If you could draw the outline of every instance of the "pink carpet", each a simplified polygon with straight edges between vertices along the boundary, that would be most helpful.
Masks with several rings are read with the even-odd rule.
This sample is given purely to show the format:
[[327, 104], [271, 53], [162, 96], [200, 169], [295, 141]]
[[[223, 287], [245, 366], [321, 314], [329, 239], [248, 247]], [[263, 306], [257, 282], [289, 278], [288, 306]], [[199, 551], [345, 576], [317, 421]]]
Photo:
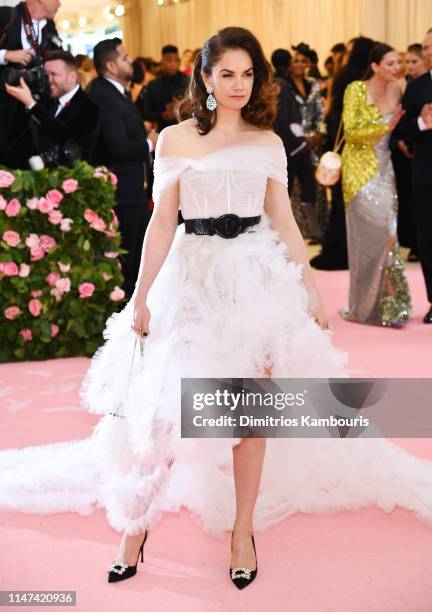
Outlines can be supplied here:
[[[256, 582], [244, 591], [237, 591], [228, 578], [229, 552], [229, 533], [223, 543], [203, 535], [184, 510], [178, 514], [166, 514], [145, 544], [145, 564], [140, 566], [138, 576], [118, 585], [107, 585], [105, 570], [114, 557], [119, 535], [107, 525], [100, 510], [88, 517], [71, 514], [47, 515], [0, 514], [0, 590], [77, 590], [77, 610], [91, 612], [134, 610], [164, 611], [172, 609], [205, 612], [272, 609], [299, 612], [429, 612], [432, 608], [432, 583], [430, 579], [432, 530], [401, 509], [387, 515], [378, 510], [372, 510], [321, 517], [298, 514], [256, 537], [259, 571]], [[6, 448], [86, 437], [97, 420], [78, 405], [78, 386], [88, 364], [85, 358], [0, 365], [0, 448]], [[334, 344], [350, 352], [350, 366], [354, 375], [388, 377], [430, 377], [432, 370], [430, 354], [432, 327], [420, 324], [428, 305], [419, 267], [409, 266], [409, 279], [414, 301], [414, 319], [404, 330], [374, 328], [345, 322], [338, 315], [338, 309], [345, 305], [348, 281], [347, 272], [319, 272], [317, 278], [334, 330]], [[396, 440], [414, 454], [432, 459], [432, 443], [430, 439]]]

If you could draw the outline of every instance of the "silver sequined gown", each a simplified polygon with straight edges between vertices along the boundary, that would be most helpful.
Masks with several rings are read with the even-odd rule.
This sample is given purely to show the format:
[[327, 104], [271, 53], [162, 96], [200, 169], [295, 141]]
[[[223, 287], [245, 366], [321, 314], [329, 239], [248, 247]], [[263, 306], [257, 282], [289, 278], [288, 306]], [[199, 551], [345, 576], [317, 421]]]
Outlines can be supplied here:
[[[375, 152], [379, 162], [379, 170], [356, 194], [347, 207], [346, 219], [347, 223], [348, 257], [350, 274], [349, 307], [340, 312], [346, 319], [372, 325], [401, 326], [406, 323], [411, 315], [411, 299], [397, 240], [397, 196], [394, 173], [389, 146], [390, 133], [386, 133], [375, 145]], [[382, 117], [385, 123], [390, 121], [392, 114], [388, 113]]]

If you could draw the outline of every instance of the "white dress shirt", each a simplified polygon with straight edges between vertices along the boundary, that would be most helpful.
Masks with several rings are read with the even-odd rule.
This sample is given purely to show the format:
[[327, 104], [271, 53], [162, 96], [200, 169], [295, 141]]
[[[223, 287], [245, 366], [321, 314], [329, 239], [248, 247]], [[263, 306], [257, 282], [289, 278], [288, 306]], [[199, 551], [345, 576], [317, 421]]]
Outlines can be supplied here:
[[[47, 23], [47, 19], [38, 20], [32, 19], [33, 28], [35, 32], [38, 37], [38, 44], [41, 44], [42, 40], [42, 31]], [[25, 31], [24, 24], [22, 21], [21, 26], [21, 37], [22, 49], [27, 50], [32, 48]], [[5, 57], [8, 50], [4, 49], [0, 49], [0, 65], [4, 65], [8, 63]]]

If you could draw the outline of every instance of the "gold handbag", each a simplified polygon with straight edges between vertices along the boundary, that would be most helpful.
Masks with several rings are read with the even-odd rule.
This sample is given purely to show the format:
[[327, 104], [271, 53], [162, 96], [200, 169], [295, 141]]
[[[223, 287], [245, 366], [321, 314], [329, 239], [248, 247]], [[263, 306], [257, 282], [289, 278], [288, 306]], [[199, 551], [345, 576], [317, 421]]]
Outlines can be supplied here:
[[341, 136], [343, 122], [341, 117], [338, 128], [335, 144], [332, 151], [325, 152], [320, 158], [316, 171], [315, 176], [318, 183], [327, 188], [333, 186], [340, 180], [341, 174], [341, 156], [338, 152], [344, 140], [343, 136]]

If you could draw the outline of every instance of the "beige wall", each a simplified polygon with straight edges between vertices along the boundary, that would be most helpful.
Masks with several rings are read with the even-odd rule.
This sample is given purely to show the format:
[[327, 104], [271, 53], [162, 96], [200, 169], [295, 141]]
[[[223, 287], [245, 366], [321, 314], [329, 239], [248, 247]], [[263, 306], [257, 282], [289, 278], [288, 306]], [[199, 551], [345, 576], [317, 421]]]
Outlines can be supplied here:
[[421, 41], [426, 30], [432, 26], [432, 0], [192, 0], [166, 7], [158, 7], [155, 0], [129, 0], [127, 4], [128, 10], [124, 23], [125, 39], [128, 49], [132, 55], [140, 54], [153, 56], [157, 61], [160, 57], [160, 50], [163, 44], [174, 43], [181, 49], [199, 47], [204, 40], [221, 28], [230, 25], [239, 25], [251, 29], [258, 37], [268, 56], [276, 47], [288, 47], [302, 41], [309, 43], [319, 54], [321, 63], [328, 54], [329, 49], [335, 42], [346, 41], [360, 33], [389, 43], [399, 49], [404, 49], [409, 43]]

